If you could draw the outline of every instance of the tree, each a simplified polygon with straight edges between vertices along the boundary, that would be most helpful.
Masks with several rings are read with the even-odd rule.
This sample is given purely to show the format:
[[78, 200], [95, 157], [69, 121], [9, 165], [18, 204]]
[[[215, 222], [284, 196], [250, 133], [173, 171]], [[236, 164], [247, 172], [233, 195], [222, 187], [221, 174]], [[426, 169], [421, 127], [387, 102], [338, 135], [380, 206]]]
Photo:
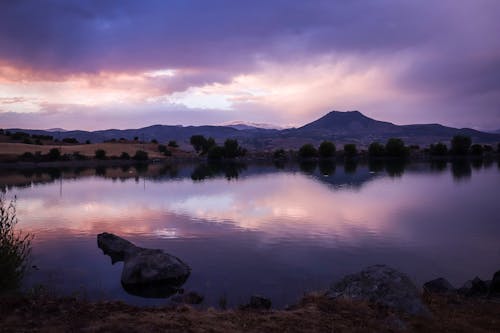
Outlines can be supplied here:
[[79, 143], [77, 139], [76, 138], [68, 137], [69, 138], [65, 138], [61, 141], [65, 143], [75, 144]]
[[152, 138], [151, 143], [156, 144], [158, 144], [158, 141], [156, 139], [153, 139]]
[[438, 143], [430, 145], [429, 150], [430, 155], [435, 156], [445, 156], [448, 152], [448, 148], [444, 143], [438, 142]]
[[207, 141], [203, 135], [193, 135], [192, 137], [191, 135], [190, 142], [191, 144], [197, 153], [199, 153], [203, 148], [206, 144], [206, 140]]
[[452, 138], [451, 145], [451, 152], [456, 155], [466, 155], [468, 152], [471, 145], [471, 139], [469, 136], [461, 135], [457, 135]]
[[284, 149], [277, 149], [279, 150], [275, 150], [273, 154], [273, 159], [278, 160], [282, 160], [286, 159], [286, 153]]
[[298, 155], [299, 153], [299, 158], [303, 158], [304, 159], [317, 157], [318, 153], [315, 147], [311, 144], [304, 144], [299, 150]]
[[470, 153], [475, 156], [482, 156], [483, 152], [483, 147], [479, 144], [473, 144], [470, 148]]
[[402, 139], [396, 138], [390, 138], [387, 142], [385, 146], [385, 152], [387, 156], [394, 157], [403, 157], [408, 156], [409, 152]]
[[318, 153], [321, 158], [331, 158], [335, 155], [336, 151], [336, 147], [335, 144], [329, 141], [322, 141], [318, 149]]
[[347, 158], [351, 158], [357, 155], [357, 148], [355, 144], [345, 144], [344, 147], [344, 156]]
[[221, 158], [225, 157], [225, 149], [222, 147], [215, 145], [216, 146], [212, 146], [208, 151], [207, 156], [209, 159], [223, 159]]
[[91, 141], [90, 140], [86, 140], [85, 143], [86, 144], [91, 144]]
[[146, 152], [142, 150], [137, 150], [133, 157], [133, 159], [139, 161], [143, 161], [148, 160], [149, 157], [147, 152]]
[[106, 158], [106, 151], [102, 149], [99, 149], [95, 150], [95, 158], [98, 159], [102, 160]]
[[55, 148], [53, 148], [49, 150], [48, 157], [51, 160], [57, 160], [61, 157], [61, 153], [59, 149]]
[[211, 137], [210, 136], [207, 140], [203, 135], [194, 135], [190, 137], [190, 142], [193, 147], [197, 153], [201, 153], [202, 155], [207, 154], [211, 147], [217, 146], [216, 145], [215, 140]]
[[244, 156], [246, 153], [246, 149], [240, 147], [238, 141], [234, 139], [227, 139], [224, 144], [224, 156], [227, 158], [233, 158], [241, 156]]
[[374, 142], [370, 144], [368, 148], [368, 153], [370, 157], [380, 157], [384, 156], [385, 152], [385, 148], [384, 145], [378, 142]]
[[168, 145], [169, 147], [178, 148], [179, 146], [175, 140], [170, 140], [168, 143]]

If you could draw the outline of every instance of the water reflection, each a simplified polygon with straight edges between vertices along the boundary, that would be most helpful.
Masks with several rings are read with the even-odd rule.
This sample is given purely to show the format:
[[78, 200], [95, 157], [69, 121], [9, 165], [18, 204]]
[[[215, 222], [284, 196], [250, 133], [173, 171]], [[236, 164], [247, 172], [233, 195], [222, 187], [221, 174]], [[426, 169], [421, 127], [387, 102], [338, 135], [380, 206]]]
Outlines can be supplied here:
[[[194, 270], [184, 287], [204, 294], [208, 304], [216, 304], [221, 295], [227, 295], [230, 305], [245, 301], [252, 294], [259, 293], [270, 297], [276, 305], [290, 304], [305, 291], [326, 288], [333, 279], [371, 264], [385, 263], [405, 271], [419, 282], [444, 275], [458, 285], [477, 274], [487, 280], [498, 267], [500, 232], [497, 198], [500, 193], [497, 185], [500, 175], [497, 168], [472, 168], [469, 161], [458, 160], [451, 163], [392, 164], [382, 161], [356, 164], [354, 173], [349, 167], [323, 161], [307, 166], [287, 162], [278, 170], [273, 164], [225, 165], [151, 165], [146, 169], [134, 166], [107, 168], [104, 173], [93, 169], [60, 169], [58, 179], [50, 170], [36, 170], [29, 173], [6, 169], [0, 176], [4, 191], [19, 197], [18, 213], [23, 230], [35, 233], [34, 256], [40, 271], [33, 272], [28, 283], [47, 283], [71, 294], [79, 285], [86, 285], [89, 295], [102, 295], [141, 304], [150, 304], [125, 292], [119, 282], [121, 263], [111, 266], [95, 248], [95, 235], [105, 230], [123, 236], [141, 247], [164, 249], [185, 261]], [[154, 295], [154, 291], [128, 291], [135, 295]]]

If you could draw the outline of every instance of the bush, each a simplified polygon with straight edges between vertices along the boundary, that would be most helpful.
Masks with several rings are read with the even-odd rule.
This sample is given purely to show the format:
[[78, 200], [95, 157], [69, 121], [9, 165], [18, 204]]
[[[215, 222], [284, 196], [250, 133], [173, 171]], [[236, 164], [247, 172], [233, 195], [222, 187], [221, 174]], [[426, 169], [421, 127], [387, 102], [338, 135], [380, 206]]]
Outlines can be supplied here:
[[33, 141], [28, 137], [27, 137], [23, 139], [22, 143], [27, 144], [33, 144]]
[[370, 144], [368, 149], [368, 153], [370, 157], [380, 157], [384, 156], [385, 152], [385, 148], [383, 144], [376, 142], [374, 142]]
[[56, 160], [60, 159], [61, 155], [61, 151], [57, 148], [53, 148], [49, 150], [48, 157], [51, 160]]
[[86, 144], [91, 144], [91, 141], [90, 140], [86, 140], [85, 143]]
[[470, 148], [470, 153], [475, 156], [482, 156], [483, 152], [483, 147], [479, 144], [473, 144]]
[[175, 140], [170, 140], [168, 143], [168, 145], [169, 147], [178, 148], [179, 146]]
[[451, 145], [451, 152], [456, 155], [466, 155], [468, 152], [471, 145], [471, 138], [467, 136], [461, 135], [457, 135], [452, 138]]
[[448, 152], [448, 148], [444, 143], [438, 142], [438, 143], [430, 145], [429, 150], [430, 155], [435, 156], [445, 156]]
[[167, 149], [168, 150], [166, 150], [163, 152], [164, 156], [172, 156], [172, 152], [171, 151]]
[[126, 152], [122, 152], [120, 156], [120, 159], [127, 160], [131, 159], [130, 158], [130, 155]]
[[158, 151], [164, 153], [166, 150], [167, 152], [167, 147], [165, 145], [161, 144], [159, 145], [158, 146]]
[[106, 151], [102, 149], [97, 149], [95, 152], [95, 158], [98, 159], [102, 160], [106, 158]]
[[73, 159], [78, 160], [84, 160], [87, 158], [84, 155], [79, 152], [74, 152], [72, 156]]
[[304, 158], [302, 159], [311, 158], [317, 157], [318, 153], [315, 147], [311, 144], [304, 144], [299, 150], [298, 152], [299, 158]]
[[331, 158], [335, 155], [336, 151], [336, 147], [335, 144], [329, 141], [323, 141], [320, 145], [318, 149], [318, 153], [321, 158]]
[[27, 152], [23, 153], [20, 157], [20, 159], [25, 161], [29, 161], [33, 160], [35, 156], [34, 155], [34, 154], [30, 152]]
[[387, 142], [385, 146], [385, 152], [387, 156], [394, 157], [403, 157], [408, 156], [409, 152], [402, 139], [396, 138], [390, 138]]
[[142, 150], [137, 150], [133, 157], [133, 159], [139, 161], [143, 161], [148, 160], [149, 157], [147, 152], [146, 152]]
[[16, 232], [15, 228], [18, 221], [16, 215], [15, 199], [7, 203], [4, 196], [0, 194], [0, 285], [0, 293], [14, 290], [20, 287], [20, 284], [28, 266], [28, 262], [31, 251], [31, 243], [33, 236], [28, 233]]
[[351, 158], [357, 155], [357, 148], [355, 144], [345, 144], [344, 147], [344, 156], [347, 158]]
[[156, 139], [153, 139], [152, 138], [151, 143], [156, 144], [158, 144], [158, 141]]

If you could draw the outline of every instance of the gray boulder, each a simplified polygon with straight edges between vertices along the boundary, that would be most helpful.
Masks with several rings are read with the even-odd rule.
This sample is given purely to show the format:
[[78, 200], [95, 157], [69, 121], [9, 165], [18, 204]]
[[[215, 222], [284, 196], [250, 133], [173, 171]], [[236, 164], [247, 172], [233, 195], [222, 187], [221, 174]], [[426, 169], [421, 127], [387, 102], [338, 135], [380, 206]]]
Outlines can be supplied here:
[[456, 291], [456, 288], [453, 287], [449, 281], [442, 277], [426, 282], [423, 286], [424, 291], [430, 293], [452, 293]]
[[366, 268], [360, 272], [346, 276], [339, 281], [333, 284], [327, 293], [327, 296], [334, 299], [343, 298], [357, 300], [364, 300], [385, 306], [414, 315], [421, 315], [428, 316], [430, 313], [428, 309], [423, 303], [420, 297], [418, 289], [411, 281], [408, 276], [392, 268], [385, 265], [375, 265]]
[[182, 285], [190, 275], [190, 267], [180, 259], [159, 249], [149, 249], [138, 247], [126, 240], [110, 233], [102, 233], [97, 236], [98, 247], [103, 250], [103, 253], [110, 256], [113, 264], [118, 261], [124, 261], [124, 264], [121, 277], [121, 282], [125, 290], [132, 294], [145, 297], [167, 297], [174, 293], [178, 290], [178, 286]]

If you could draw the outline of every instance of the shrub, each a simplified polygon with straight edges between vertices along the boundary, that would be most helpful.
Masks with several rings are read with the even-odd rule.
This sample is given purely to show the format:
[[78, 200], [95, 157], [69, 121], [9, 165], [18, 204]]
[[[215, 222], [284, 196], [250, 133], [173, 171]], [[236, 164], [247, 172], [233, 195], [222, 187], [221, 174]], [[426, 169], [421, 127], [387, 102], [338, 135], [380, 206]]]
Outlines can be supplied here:
[[158, 146], [158, 151], [164, 153], [166, 150], [167, 152], [167, 147], [165, 145], [161, 144], [159, 145]]
[[167, 149], [163, 152], [164, 156], [172, 156], [172, 152], [169, 150]]
[[33, 142], [29, 137], [25, 137], [22, 142], [22, 143], [27, 144], [33, 144]]
[[77, 151], [78, 152], [74, 152], [72, 156], [73, 159], [78, 160], [84, 160], [87, 158], [84, 155]]
[[357, 155], [357, 148], [355, 144], [345, 144], [344, 147], [344, 156], [348, 158], [351, 158]]
[[20, 156], [21, 161], [22, 160], [29, 161], [34, 159], [34, 157], [35, 157], [33, 153], [29, 152], [26, 152], [24, 153]]
[[51, 160], [56, 160], [60, 159], [61, 155], [61, 151], [57, 148], [53, 148], [49, 150], [48, 154], [48, 158]]
[[143, 161], [148, 160], [149, 157], [147, 152], [146, 152], [142, 150], [137, 150], [133, 157], [133, 159], [139, 161]]
[[16, 232], [15, 228], [18, 222], [16, 214], [15, 199], [7, 203], [4, 196], [0, 194], [0, 285], [0, 293], [17, 289], [19, 286], [28, 266], [28, 262], [31, 251], [31, 243], [33, 236], [28, 233]]
[[368, 148], [368, 153], [370, 157], [379, 157], [384, 156], [385, 152], [385, 148], [383, 144], [376, 142], [374, 142], [370, 144]]
[[127, 160], [131, 159], [130, 158], [130, 155], [126, 152], [122, 152], [120, 156], [120, 159]]
[[471, 138], [467, 136], [463, 135], [457, 135], [452, 138], [451, 145], [451, 152], [456, 155], [463, 155], [467, 154], [471, 145]]
[[90, 140], [86, 140], [85, 143], [86, 144], [91, 144], [91, 141]]
[[106, 151], [102, 149], [99, 149], [95, 150], [95, 158], [98, 159], [102, 160], [106, 158]]
[[318, 149], [318, 153], [321, 158], [331, 158], [335, 155], [336, 151], [336, 147], [335, 144], [329, 141], [323, 141], [320, 145]]
[[298, 152], [299, 158], [312, 158], [317, 157], [318, 153], [315, 147], [311, 144], [304, 144], [299, 150]]
[[158, 144], [158, 141], [156, 139], [153, 139], [152, 138], [151, 143], [156, 144]]
[[168, 146], [171, 147], [175, 148], [179, 147], [179, 146], [175, 140], [171, 140], [168, 142]]
[[430, 145], [429, 150], [430, 155], [435, 156], [445, 156], [448, 152], [448, 148], [444, 143], [438, 142], [438, 143]]

